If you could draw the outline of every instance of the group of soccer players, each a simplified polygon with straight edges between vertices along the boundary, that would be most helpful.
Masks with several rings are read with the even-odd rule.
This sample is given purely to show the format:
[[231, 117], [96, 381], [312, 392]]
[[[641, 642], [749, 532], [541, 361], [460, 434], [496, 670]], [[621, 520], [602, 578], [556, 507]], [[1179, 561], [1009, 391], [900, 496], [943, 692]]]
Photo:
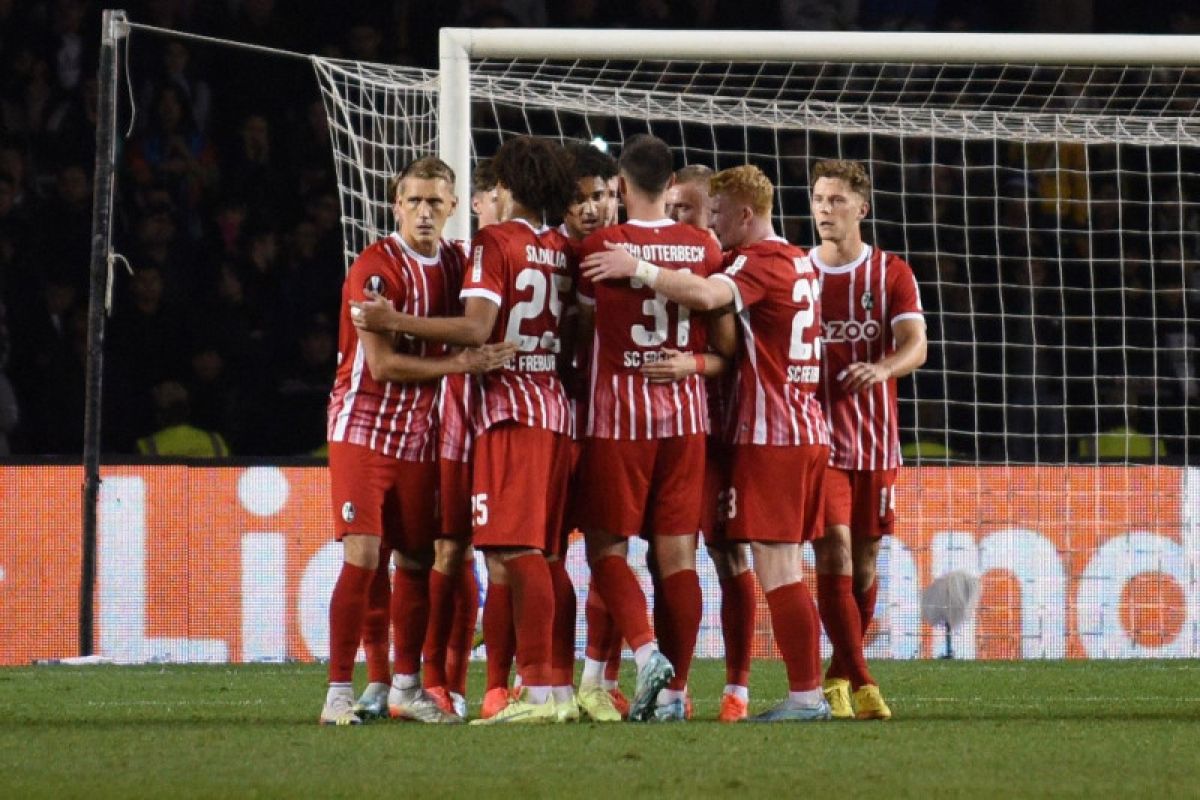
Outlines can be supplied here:
[[[880, 538], [892, 529], [899, 454], [895, 381], [925, 361], [925, 322], [909, 265], [862, 242], [860, 224], [869, 209], [870, 179], [855, 161], [816, 164], [810, 200], [821, 244], [807, 253], [775, 234], [773, 185], [757, 167], [674, 169], [664, 141], [642, 134], [625, 141], [617, 162], [591, 146], [522, 136], [506, 141], [476, 177], [471, 204], [481, 226], [468, 248], [440, 236], [457, 203], [452, 169], [432, 156], [409, 164], [390, 187], [398, 231], [367, 248], [352, 265], [343, 287], [337, 372], [329, 409], [330, 470], [335, 528], [345, 559], [330, 602], [330, 683], [320, 722], [348, 726], [376, 716], [455, 724], [466, 718], [465, 673], [477, 610], [473, 550], [483, 552], [489, 576], [483, 618], [488, 677], [479, 724], [684, 720], [691, 716], [688, 673], [703, 613], [695, 556], [701, 535], [720, 579], [727, 676], [718, 719], [746, 720], [757, 577], [789, 679], [786, 699], [752, 720], [888, 719], [891, 715], [863, 656], [863, 639], [875, 607], [875, 564]], [[582, 530], [591, 574], [586, 610], [587, 642], [582, 677], [575, 688], [575, 589], [563, 563], [569, 533]], [[649, 603], [626, 557], [631, 536], [646, 538], [654, 601]], [[622, 641], [632, 650], [637, 669], [635, 693], [627, 700], [616, 684]], [[801, 546], [811, 540], [816, 551], [818, 604], [802, 580]], [[350, 679], [360, 643], [367, 654], [368, 686], [356, 700]], [[819, 646], [822, 623], [833, 645], [833, 660], [822, 679]], [[618, 195], [627, 221], [617, 225]]]

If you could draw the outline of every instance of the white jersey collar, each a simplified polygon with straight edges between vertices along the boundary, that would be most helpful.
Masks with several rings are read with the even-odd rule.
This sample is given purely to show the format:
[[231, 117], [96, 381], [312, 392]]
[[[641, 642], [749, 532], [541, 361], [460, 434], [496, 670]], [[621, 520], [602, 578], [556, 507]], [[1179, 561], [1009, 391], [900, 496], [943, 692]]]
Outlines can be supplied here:
[[418, 252], [411, 247], [397, 231], [390, 234], [390, 235], [410, 258], [425, 266], [435, 266], [440, 263], [440, 259], [442, 242], [439, 239], [438, 253], [433, 256], [427, 256]]
[[809, 254], [813, 263], [820, 272], [831, 274], [843, 274], [853, 271], [868, 259], [872, 251], [871, 245], [864, 243], [861, 251], [858, 257], [854, 260], [846, 264], [838, 266], [830, 266], [826, 264], [820, 259], [819, 252], [819, 246], [812, 249]]

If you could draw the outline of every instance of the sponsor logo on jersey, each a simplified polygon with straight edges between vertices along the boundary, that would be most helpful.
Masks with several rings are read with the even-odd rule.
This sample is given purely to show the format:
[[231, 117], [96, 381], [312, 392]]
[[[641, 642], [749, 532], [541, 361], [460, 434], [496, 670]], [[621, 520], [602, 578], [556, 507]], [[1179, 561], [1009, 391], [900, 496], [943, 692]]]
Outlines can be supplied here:
[[369, 294], [375, 294], [386, 297], [386, 284], [382, 276], [374, 274], [367, 279], [364, 286], [364, 291]]
[[863, 322], [855, 321], [832, 320], [822, 321], [822, 338], [826, 343], [835, 342], [845, 342], [868, 341], [878, 339], [882, 330], [879, 321], [871, 319]]
[[356, 509], [352, 502], [347, 501], [342, 505], [341, 513], [343, 520], [347, 523], [353, 523], [356, 517]]

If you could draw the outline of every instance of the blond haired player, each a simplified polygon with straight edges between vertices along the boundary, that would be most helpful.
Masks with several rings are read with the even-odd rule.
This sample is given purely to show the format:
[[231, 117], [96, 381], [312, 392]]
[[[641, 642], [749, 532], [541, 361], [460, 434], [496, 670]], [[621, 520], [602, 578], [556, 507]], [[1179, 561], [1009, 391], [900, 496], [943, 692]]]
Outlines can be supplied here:
[[[328, 411], [329, 458], [335, 534], [343, 544], [344, 562], [330, 601], [330, 647], [329, 688], [320, 719], [323, 724], [350, 725], [363, 721], [354, 709], [351, 676], [366, 617], [386, 623], [388, 557], [395, 550], [397, 566], [390, 598], [395, 644], [394, 674], [386, 675], [386, 646], [382, 661], [375, 655], [369, 661], [368, 706], [381, 709], [380, 695], [385, 695], [391, 715], [424, 722], [462, 722], [458, 716], [445, 711], [421, 688], [418, 675], [428, 612], [428, 582], [438, 528], [434, 501], [438, 481], [435, 407], [439, 380], [447, 374], [482, 371], [499, 365], [512, 352], [508, 346], [452, 354], [441, 346], [356, 329], [352, 318], [362, 312], [353, 304], [371, 299], [419, 317], [452, 313], [459, 307], [456, 296], [464, 270], [463, 251], [440, 236], [456, 205], [453, 170], [432, 156], [415, 161], [392, 184], [393, 211], [400, 230], [369, 246], [352, 264], [343, 287], [339, 331], [339, 359]], [[376, 632], [368, 641], [387, 641]]]
[[790, 693], [782, 703], [753, 719], [760, 721], [799, 721], [828, 719], [831, 712], [820, 687], [819, 625], [816, 607], [801, 576], [801, 544], [821, 534], [821, 483], [828, 457], [828, 434], [817, 396], [820, 368], [818, 279], [803, 251], [775, 235], [771, 220], [774, 190], [768, 178], [754, 166], [744, 166], [719, 172], [711, 181], [712, 227], [727, 252], [724, 271], [705, 277], [662, 268], [617, 249], [594, 253], [582, 261], [583, 275], [596, 281], [634, 278], [684, 307], [708, 311], [730, 307], [736, 312], [739, 331], [736, 389], [731, 427], [732, 452], [725, 535], [729, 541], [750, 542], [754, 567], [767, 599], [775, 635], [786, 666]]
[[823, 686], [835, 718], [888, 719], [891, 713], [865, 663], [863, 643], [876, 602], [876, 565], [881, 537], [892, 532], [895, 513], [895, 481], [900, 459], [896, 381], [921, 366], [926, 358], [925, 322], [913, 270], [902, 259], [864, 243], [860, 225], [870, 208], [870, 180], [862, 165], [851, 160], [822, 161], [814, 167], [811, 206], [821, 244], [809, 254], [821, 277], [822, 329], [825, 357], [821, 399], [831, 433], [831, 459], [826, 481], [825, 536], [815, 542], [820, 613], [834, 652]]

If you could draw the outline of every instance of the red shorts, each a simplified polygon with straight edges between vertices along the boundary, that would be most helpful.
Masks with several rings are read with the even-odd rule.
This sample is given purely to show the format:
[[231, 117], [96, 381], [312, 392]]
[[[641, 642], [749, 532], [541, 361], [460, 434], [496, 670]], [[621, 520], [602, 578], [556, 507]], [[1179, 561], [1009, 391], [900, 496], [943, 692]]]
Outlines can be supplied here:
[[579, 509], [580, 505], [578, 501], [579, 487], [578, 467], [582, 445], [577, 441], [571, 440], [568, 445], [569, 455], [568, 488], [565, 500], [563, 526], [564, 532], [568, 534], [573, 530], [579, 527]]
[[730, 480], [730, 465], [731, 445], [718, 443], [710, 439], [707, 450], [704, 475], [703, 493], [699, 529], [707, 545], [718, 546], [728, 543], [724, 532], [728, 509], [725, 507]]
[[448, 459], [440, 459], [438, 463], [439, 483], [440, 532], [444, 538], [469, 540], [471, 536], [472, 524], [471, 504], [472, 472], [470, 463]]
[[727, 498], [728, 516], [725, 534], [730, 541], [801, 543], [817, 538], [823, 534], [822, 486], [830, 449], [823, 445], [779, 446], [742, 444], [734, 446], [730, 487]]
[[585, 530], [595, 530], [626, 537], [641, 534], [668, 535], [690, 535], [699, 531], [704, 480], [706, 438], [702, 433], [668, 438], [632, 441], [595, 438], [585, 439], [580, 466], [580, 518]]
[[406, 461], [383, 455], [363, 446], [332, 441], [329, 446], [329, 466], [335, 536], [339, 540], [349, 533], [382, 536], [384, 544], [403, 553], [414, 555], [429, 552], [438, 533], [436, 498], [438, 479], [437, 463]]
[[880, 470], [846, 470], [830, 467], [826, 474], [825, 489], [826, 496], [825, 513], [825, 527], [843, 525], [850, 527], [852, 538], [878, 538], [892, 533], [895, 519], [895, 485], [898, 469]]
[[563, 511], [570, 457], [570, 437], [547, 430], [509, 423], [491, 427], [476, 439], [472, 480], [473, 544], [481, 548], [517, 547], [543, 550], [548, 556], [557, 553], [562, 537]]

